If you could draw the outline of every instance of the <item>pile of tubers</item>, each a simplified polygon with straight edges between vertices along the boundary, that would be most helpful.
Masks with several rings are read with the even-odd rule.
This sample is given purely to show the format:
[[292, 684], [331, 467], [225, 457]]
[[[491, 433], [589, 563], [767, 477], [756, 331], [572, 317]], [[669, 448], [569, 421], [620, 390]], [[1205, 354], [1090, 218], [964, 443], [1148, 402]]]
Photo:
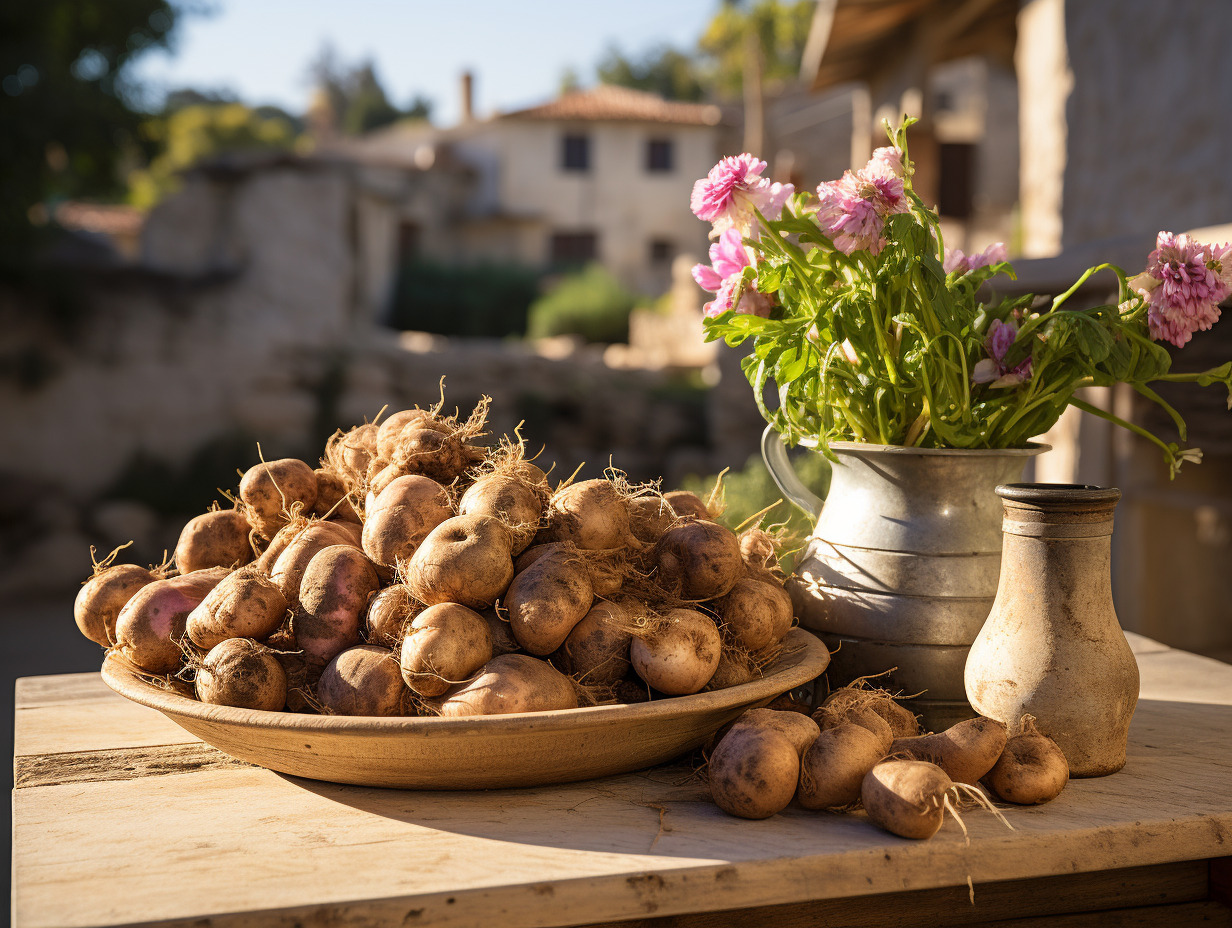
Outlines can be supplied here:
[[469, 716], [562, 709], [695, 693], [749, 682], [776, 657], [794, 618], [771, 536], [755, 528], [739, 536], [715, 521], [707, 503], [691, 494], [630, 485], [616, 470], [599, 479], [551, 483], [517, 436], [482, 446], [488, 398], [466, 419], [442, 414], [443, 399], [431, 408], [405, 410], [333, 435], [318, 468], [296, 458], [262, 461], [243, 474], [229, 508], [216, 507], [185, 524], [171, 563], [149, 568], [103, 560], [76, 597], [75, 618], [81, 632], [163, 686], [208, 703], [253, 709], [365, 716]]
[[753, 819], [767, 818], [786, 808], [794, 800], [807, 810], [849, 811], [862, 807], [871, 822], [902, 838], [927, 839], [940, 829], [947, 811], [962, 825], [959, 809], [966, 802], [996, 811], [977, 784], [982, 781], [1000, 799], [1017, 804], [1037, 804], [1056, 798], [1069, 780], [1069, 767], [1063, 754], [1054, 741], [1039, 731], [1032, 716], [1024, 716], [1012, 738], [1004, 723], [983, 717], [965, 720], [938, 734], [921, 734], [916, 717], [884, 691], [856, 685], [835, 690], [812, 716], [793, 710], [749, 709], [716, 741], [706, 766], [714, 803], [732, 815]]

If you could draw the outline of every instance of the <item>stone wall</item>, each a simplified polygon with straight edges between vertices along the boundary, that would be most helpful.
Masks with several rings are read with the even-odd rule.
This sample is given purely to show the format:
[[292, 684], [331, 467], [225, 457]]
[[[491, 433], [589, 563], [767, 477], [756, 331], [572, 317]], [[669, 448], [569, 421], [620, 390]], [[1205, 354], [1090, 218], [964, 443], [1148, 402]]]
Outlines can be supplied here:
[[224, 176], [192, 175], [182, 193], [151, 215], [146, 228], [145, 266], [115, 268], [81, 281], [83, 311], [73, 332], [39, 324], [28, 306], [10, 301], [3, 306], [0, 352], [6, 359], [35, 354], [44, 373], [38, 378], [0, 377], [0, 425], [10, 440], [0, 444], [0, 589], [71, 590], [88, 572], [90, 543], [105, 551], [132, 538], [135, 560], [153, 560], [174, 543], [183, 520], [238, 484], [237, 470], [256, 464], [258, 440], [264, 456], [320, 457], [327, 434], [390, 409], [435, 403], [442, 375], [447, 379], [447, 405], [468, 412], [481, 395], [493, 396], [491, 427], [499, 435], [525, 423], [522, 432], [564, 478], [581, 464], [594, 476], [611, 462], [638, 481], [663, 476], [672, 485], [686, 475], [741, 465], [756, 448], [757, 422], [733, 435], [734, 410], [752, 406], [744, 381], [711, 392], [698, 371], [640, 367], [627, 350], [615, 365], [602, 348], [560, 339], [540, 344], [452, 339], [378, 329], [355, 291], [349, 212], [353, 199], [347, 172], [298, 164]]

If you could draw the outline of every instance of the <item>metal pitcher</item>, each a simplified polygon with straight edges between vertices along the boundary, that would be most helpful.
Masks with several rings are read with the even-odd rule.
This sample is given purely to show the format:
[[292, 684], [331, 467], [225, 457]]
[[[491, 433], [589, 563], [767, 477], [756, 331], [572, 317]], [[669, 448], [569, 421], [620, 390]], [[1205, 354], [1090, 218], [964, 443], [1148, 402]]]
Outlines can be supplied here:
[[794, 473], [779, 434], [769, 426], [762, 436], [762, 456], [782, 494], [818, 521], [788, 586], [801, 625], [819, 635], [834, 652], [829, 671], [831, 685], [842, 685], [858, 677], [890, 672], [874, 681], [888, 690], [918, 696], [908, 704], [934, 732], [975, 714], [963, 692], [966, 656], [991, 609], [998, 585], [1002, 546], [1000, 501], [995, 487], [1019, 480], [1028, 459], [1048, 449], [1046, 445], [994, 450], [928, 449], [834, 441], [831, 485], [825, 501], [810, 491]]

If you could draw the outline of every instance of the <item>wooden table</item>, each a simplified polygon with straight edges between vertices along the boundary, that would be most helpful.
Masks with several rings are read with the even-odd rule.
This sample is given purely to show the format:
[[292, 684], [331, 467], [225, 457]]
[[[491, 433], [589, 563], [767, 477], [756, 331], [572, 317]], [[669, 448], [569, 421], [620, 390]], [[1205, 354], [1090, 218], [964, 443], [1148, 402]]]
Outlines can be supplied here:
[[732, 819], [710, 804], [702, 781], [682, 765], [556, 788], [467, 793], [425, 793], [348, 787], [287, 777], [238, 763], [195, 740], [158, 714], [112, 695], [94, 674], [38, 677], [17, 681], [13, 921], [18, 926], [138, 925], [258, 926], [329, 925], [567, 926], [580, 924], [829, 926], [950, 925], [1232, 925], [1227, 896], [1232, 868], [1232, 667], [1131, 636], [1143, 674], [1126, 769], [1110, 778], [1073, 781], [1056, 801], [1041, 807], [1005, 809], [1012, 833], [985, 812], [968, 814], [969, 844], [952, 820], [929, 842], [899, 840], [871, 826], [861, 814], [816, 814], [794, 808], [761, 823]]

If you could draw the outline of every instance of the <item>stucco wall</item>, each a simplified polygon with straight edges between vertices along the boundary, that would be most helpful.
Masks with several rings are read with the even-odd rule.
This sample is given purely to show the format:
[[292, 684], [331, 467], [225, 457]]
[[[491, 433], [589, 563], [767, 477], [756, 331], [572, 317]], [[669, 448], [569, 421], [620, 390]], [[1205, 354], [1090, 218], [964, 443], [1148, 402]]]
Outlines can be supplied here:
[[[518, 233], [530, 240], [522, 249], [536, 255], [536, 264], [547, 264], [552, 232], [595, 231], [598, 236], [598, 259], [628, 285], [650, 294], [664, 291], [670, 281], [670, 261], [656, 269], [649, 266], [649, 244], [652, 237], [671, 240], [678, 253], [705, 254], [707, 228], [686, 209], [694, 180], [705, 175], [716, 161], [714, 128], [645, 123], [566, 122], [508, 119], [488, 124], [457, 148], [465, 157], [474, 152], [478, 163], [486, 163], [498, 172], [499, 205], [502, 212], [538, 219]], [[582, 134], [590, 137], [590, 170], [585, 172], [561, 170], [561, 138], [566, 134]], [[673, 144], [673, 170], [661, 173], [645, 171], [645, 145], [650, 138], [670, 139]]]

